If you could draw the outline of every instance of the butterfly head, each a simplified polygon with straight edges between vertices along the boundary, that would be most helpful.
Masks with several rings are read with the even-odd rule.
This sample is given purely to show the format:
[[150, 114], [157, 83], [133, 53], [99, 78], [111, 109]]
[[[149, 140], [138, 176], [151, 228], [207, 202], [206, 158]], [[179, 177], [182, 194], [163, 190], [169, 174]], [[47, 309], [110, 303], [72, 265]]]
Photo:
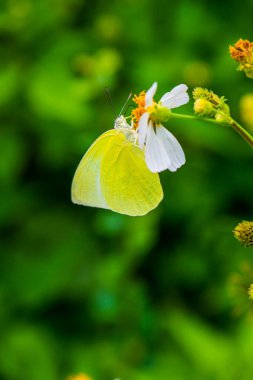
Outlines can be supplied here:
[[120, 116], [118, 116], [115, 121], [114, 126], [115, 129], [132, 129], [132, 125], [129, 125], [126, 120], [126, 118], [122, 115]]
[[137, 139], [137, 133], [135, 129], [133, 127], [133, 122], [131, 122], [131, 125], [127, 123], [127, 122], [126, 118], [122, 115], [120, 116], [118, 116], [115, 121], [114, 126], [115, 129], [118, 130], [124, 134], [127, 140], [131, 142], [136, 143]]

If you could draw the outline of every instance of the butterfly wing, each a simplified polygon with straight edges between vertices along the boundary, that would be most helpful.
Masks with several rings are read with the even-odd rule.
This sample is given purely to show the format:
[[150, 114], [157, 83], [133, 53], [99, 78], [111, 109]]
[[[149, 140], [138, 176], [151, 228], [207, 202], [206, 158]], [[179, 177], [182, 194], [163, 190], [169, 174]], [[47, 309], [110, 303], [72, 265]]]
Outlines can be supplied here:
[[128, 141], [123, 133], [120, 133], [114, 137], [110, 147], [106, 153], [106, 157], [102, 160], [101, 167], [101, 191], [108, 206], [112, 210], [124, 214], [132, 216], [137, 216], [144, 215], [153, 209], [159, 204], [163, 197], [163, 193], [158, 173], [152, 173], [148, 168], [145, 161], [144, 152], [139, 147]]
[[125, 138], [125, 134], [119, 130], [110, 130], [99, 137], [93, 144], [82, 159], [75, 173], [72, 184], [72, 201], [75, 203], [88, 206], [110, 209], [116, 212], [132, 216], [144, 215], [153, 209], [159, 204], [163, 197], [163, 193], [158, 174], [150, 172], [145, 162], [144, 151]]
[[115, 130], [110, 130], [100, 136], [92, 145], [83, 157], [78, 166], [74, 175], [72, 183], [71, 194], [72, 202], [77, 204], [94, 207], [104, 208], [108, 209], [109, 207], [101, 191], [101, 184], [100, 180], [101, 166], [102, 161], [105, 156], [109, 146], [110, 146], [115, 135], [119, 132]]

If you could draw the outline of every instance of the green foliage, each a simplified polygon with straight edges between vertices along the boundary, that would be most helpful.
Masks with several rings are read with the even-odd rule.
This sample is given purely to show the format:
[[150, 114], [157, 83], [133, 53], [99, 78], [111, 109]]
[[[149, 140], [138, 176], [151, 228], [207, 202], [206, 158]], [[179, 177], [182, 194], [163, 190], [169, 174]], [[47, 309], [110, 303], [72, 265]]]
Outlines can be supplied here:
[[[142, 218], [131, 218], [103, 210], [79, 207], [70, 203], [70, 185], [76, 166], [91, 143], [103, 132], [113, 127], [114, 116], [104, 94], [104, 87], [109, 86], [116, 110], [120, 110], [129, 92], [137, 93], [150, 87], [156, 79], [159, 83], [157, 98], [179, 83], [187, 83], [191, 90], [196, 86], [207, 87], [228, 99], [232, 116], [239, 120], [238, 104], [241, 96], [252, 90], [252, 82], [236, 71], [228, 52], [228, 46], [240, 37], [252, 39], [251, 1], [226, 3], [205, 1], [155, 2], [148, 0], [111, 2], [75, 0], [3, 0], [0, 4], [0, 184], [0, 250], [1, 254], [0, 277], [0, 378], [6, 380], [61, 380], [71, 374], [83, 372], [98, 380], [120, 379], [125, 380], [211, 380], [252, 379], [253, 331], [250, 316], [247, 288], [253, 279], [244, 280], [244, 272], [238, 274], [240, 281], [231, 282], [244, 260], [250, 268], [252, 261], [252, 250], [242, 248], [232, 235], [232, 229], [241, 219], [252, 220], [252, 151], [232, 130], [199, 122], [171, 121], [171, 130], [182, 143], [188, 163], [176, 173], [165, 172], [161, 176], [165, 197], [159, 208]], [[193, 113], [193, 100], [178, 112]]]

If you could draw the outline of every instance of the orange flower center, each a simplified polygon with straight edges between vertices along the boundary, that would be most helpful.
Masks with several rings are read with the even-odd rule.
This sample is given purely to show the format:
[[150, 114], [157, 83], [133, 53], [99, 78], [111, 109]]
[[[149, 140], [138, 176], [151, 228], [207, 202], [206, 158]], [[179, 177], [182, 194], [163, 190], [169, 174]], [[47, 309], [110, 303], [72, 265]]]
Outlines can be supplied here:
[[141, 116], [146, 112], [145, 103], [145, 98], [146, 94], [145, 91], [142, 91], [139, 95], [135, 95], [132, 100], [137, 104], [137, 106], [136, 108], [132, 110], [131, 115], [134, 122], [134, 128], [137, 128], [137, 126]]

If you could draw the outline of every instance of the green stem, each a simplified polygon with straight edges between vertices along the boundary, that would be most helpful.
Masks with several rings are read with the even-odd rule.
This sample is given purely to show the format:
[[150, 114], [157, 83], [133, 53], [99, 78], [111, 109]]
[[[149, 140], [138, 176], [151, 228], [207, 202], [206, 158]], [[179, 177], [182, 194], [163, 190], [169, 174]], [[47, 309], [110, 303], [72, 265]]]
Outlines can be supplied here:
[[181, 119], [195, 120], [200, 121], [205, 121], [216, 124], [216, 125], [219, 124], [228, 125], [228, 124], [217, 122], [215, 119], [207, 118], [198, 117], [193, 115], [189, 115], [173, 113], [171, 115], [172, 118]]
[[185, 120], [191, 120], [204, 121], [216, 124], [217, 125], [230, 126], [249, 144], [253, 149], [253, 136], [238, 123], [234, 120], [231, 117], [230, 119], [227, 123], [223, 123], [219, 122], [214, 119], [207, 118], [194, 116], [192, 115], [186, 115], [174, 113], [172, 113], [172, 118], [180, 119]]
[[251, 146], [252, 149], [253, 147], [253, 136], [238, 123], [235, 120], [231, 119], [231, 124], [230, 124], [235, 131]]

